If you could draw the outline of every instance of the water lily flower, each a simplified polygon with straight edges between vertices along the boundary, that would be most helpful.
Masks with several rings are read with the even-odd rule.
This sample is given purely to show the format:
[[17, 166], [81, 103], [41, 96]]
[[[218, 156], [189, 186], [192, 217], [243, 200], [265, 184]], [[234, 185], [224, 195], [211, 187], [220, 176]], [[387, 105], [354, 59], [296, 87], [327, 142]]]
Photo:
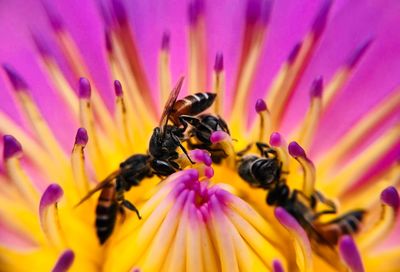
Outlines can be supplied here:
[[[0, 130], [2, 137], [3, 162], [0, 177], [0, 271], [367, 271], [400, 271], [400, 235], [398, 228], [400, 165], [400, 84], [400, 6], [397, 0], [336, 1], [254, 0], [232, 1], [128, 1], [118, 0], [76, 1], [17, 1], [0, 2], [2, 42], [0, 46], [1, 78]], [[197, 137], [187, 133], [188, 140], [181, 138], [192, 164], [179, 147], [174, 162], [179, 166], [172, 175], [124, 175], [132, 182], [121, 196], [114, 179], [122, 176], [122, 162], [135, 153], [148, 157], [149, 141], [155, 127], [160, 127], [160, 117], [173, 88], [182, 88], [179, 98], [198, 92], [216, 92], [216, 99], [207, 112], [225, 120], [229, 130], [217, 129], [208, 133], [206, 145], [195, 146], [189, 142]]]

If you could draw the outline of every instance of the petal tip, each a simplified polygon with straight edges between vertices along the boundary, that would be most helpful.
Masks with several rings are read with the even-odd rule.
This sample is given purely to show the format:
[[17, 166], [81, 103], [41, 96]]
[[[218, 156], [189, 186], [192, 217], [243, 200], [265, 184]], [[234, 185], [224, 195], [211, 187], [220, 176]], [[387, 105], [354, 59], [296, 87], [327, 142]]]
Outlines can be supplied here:
[[121, 97], [123, 95], [123, 91], [121, 83], [119, 80], [115, 80], [114, 83], [114, 88], [115, 94], [117, 97]]
[[221, 52], [219, 52], [216, 54], [214, 66], [214, 70], [217, 72], [222, 72], [224, 68], [223, 55]]
[[283, 141], [281, 134], [277, 132], [273, 132], [270, 137], [270, 141], [269, 141], [271, 146], [276, 147], [278, 147], [282, 145]]
[[363, 272], [364, 270], [361, 258], [357, 247], [354, 241], [351, 236], [347, 235], [343, 235], [345, 236], [342, 236], [339, 242], [339, 252], [341, 256], [342, 259], [351, 270], [351, 271], [356, 272]]

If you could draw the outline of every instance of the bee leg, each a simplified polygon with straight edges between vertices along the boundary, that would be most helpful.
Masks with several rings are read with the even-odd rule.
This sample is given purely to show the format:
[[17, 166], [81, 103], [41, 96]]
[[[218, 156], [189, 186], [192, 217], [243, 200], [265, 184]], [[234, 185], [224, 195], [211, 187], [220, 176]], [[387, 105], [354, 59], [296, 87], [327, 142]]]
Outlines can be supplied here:
[[200, 122], [198, 118], [192, 117], [188, 115], [182, 115], [178, 117], [178, 118], [180, 122], [183, 126], [183, 130], [185, 131], [189, 124], [192, 126], [197, 126]]
[[236, 155], [240, 157], [241, 157], [251, 149], [252, 143], [251, 143], [247, 145], [244, 149], [237, 152]]
[[256, 145], [260, 152], [262, 156], [269, 157], [268, 155], [271, 154], [275, 156], [273, 157], [277, 157], [277, 152], [267, 144], [260, 142], [256, 142]]
[[124, 199], [122, 202], [122, 205], [131, 210], [135, 212], [136, 213], [138, 218], [140, 219], [142, 218], [139, 212], [135, 206], [127, 200]]
[[172, 138], [175, 142], [181, 149], [184, 153], [191, 163], [191, 164], [195, 164], [194, 163], [189, 156], [187, 150], [184, 148], [179, 139], [175, 134], [174, 136], [171, 132], [171, 136]]

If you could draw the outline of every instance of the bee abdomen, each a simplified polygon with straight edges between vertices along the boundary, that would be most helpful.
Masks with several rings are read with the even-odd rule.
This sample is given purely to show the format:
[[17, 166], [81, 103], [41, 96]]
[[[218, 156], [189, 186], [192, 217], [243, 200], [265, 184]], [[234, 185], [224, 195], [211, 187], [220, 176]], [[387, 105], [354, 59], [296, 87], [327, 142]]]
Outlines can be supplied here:
[[183, 115], [187, 115], [194, 116], [199, 114], [204, 111], [212, 105], [216, 97], [215, 93], [202, 92], [187, 96], [181, 100], [177, 100], [173, 108], [173, 112], [178, 113], [176, 116], [173, 113], [170, 117], [174, 123], [178, 123], [177, 116]]
[[117, 214], [118, 205], [115, 199], [115, 186], [111, 185], [103, 189], [100, 195], [98, 200], [98, 204], [96, 208], [96, 220], [95, 224], [98, 238], [99, 238], [100, 244], [102, 244], [108, 239], [112, 232], [114, 228]]

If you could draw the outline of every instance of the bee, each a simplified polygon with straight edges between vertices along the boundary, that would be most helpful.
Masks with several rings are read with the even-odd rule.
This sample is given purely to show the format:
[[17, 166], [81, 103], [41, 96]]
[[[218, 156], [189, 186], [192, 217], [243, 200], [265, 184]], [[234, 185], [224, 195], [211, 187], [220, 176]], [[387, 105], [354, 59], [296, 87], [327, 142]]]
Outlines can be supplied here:
[[154, 175], [153, 170], [149, 165], [150, 156], [145, 154], [135, 154], [120, 164], [119, 170], [116, 171], [111, 174], [90, 191], [88, 193], [76, 206], [79, 205], [88, 199], [96, 192], [101, 190], [101, 191], [96, 208], [96, 219], [95, 224], [97, 234], [100, 244], [104, 244], [113, 231], [118, 213], [125, 217], [125, 212], [124, 208], [134, 211], [140, 220], [141, 218], [140, 213], [134, 205], [124, 198], [124, 193], [130, 190], [132, 186], [138, 186], [143, 179], [147, 177], [149, 178]]
[[[180, 164], [176, 161], [179, 157], [178, 148], [180, 148], [191, 163], [193, 163], [187, 153], [181, 142], [185, 141], [185, 131], [187, 127], [180, 122], [176, 123], [182, 113], [189, 114], [199, 114], [210, 106], [215, 99], [215, 95], [202, 93], [186, 97], [181, 100], [176, 101], [183, 83], [183, 78], [181, 78], [169, 96], [160, 121], [159, 126], [154, 129], [150, 139], [147, 154], [134, 154], [120, 164], [119, 169], [111, 174], [102, 181], [85, 196], [76, 206], [80, 205], [98, 191], [101, 191], [96, 208], [96, 221], [95, 223], [97, 235], [101, 244], [105, 243], [112, 233], [115, 226], [118, 213], [124, 218], [125, 216], [125, 208], [135, 212], [140, 220], [141, 216], [136, 206], [124, 198], [124, 193], [128, 191], [134, 186], [138, 186], [143, 179], [152, 177], [155, 175], [163, 177], [167, 176], [181, 169]], [[168, 124], [168, 121], [172, 121], [172, 125]]]
[[[265, 143], [257, 143], [257, 148], [261, 151], [261, 156], [251, 155], [244, 156], [239, 162], [238, 171], [241, 178], [251, 186], [257, 188], [261, 188], [267, 191], [266, 203], [270, 206], [282, 207], [297, 220], [307, 233], [311, 239], [319, 244], [323, 244], [333, 248], [338, 242], [339, 238], [343, 235], [356, 233], [359, 229], [361, 223], [365, 214], [365, 210], [354, 210], [327, 222], [322, 222], [318, 219], [325, 214], [334, 214], [337, 212], [335, 204], [330, 200], [325, 198], [320, 192], [316, 191], [310, 198], [303, 194], [303, 192], [298, 190], [291, 190], [286, 183], [284, 176], [287, 172], [282, 171], [282, 162], [279, 161], [276, 151]], [[318, 202], [323, 202], [330, 208], [317, 212], [316, 207]]]
[[225, 121], [221, 117], [208, 114], [204, 114], [197, 117], [195, 117], [184, 115], [180, 117], [183, 122], [190, 124], [191, 128], [188, 133], [189, 133], [188, 147], [191, 149], [204, 149], [210, 152], [211, 156], [213, 162], [219, 164], [227, 155], [223, 149], [215, 148], [210, 140], [211, 134], [216, 131], [223, 131], [230, 135], [229, 129]]

